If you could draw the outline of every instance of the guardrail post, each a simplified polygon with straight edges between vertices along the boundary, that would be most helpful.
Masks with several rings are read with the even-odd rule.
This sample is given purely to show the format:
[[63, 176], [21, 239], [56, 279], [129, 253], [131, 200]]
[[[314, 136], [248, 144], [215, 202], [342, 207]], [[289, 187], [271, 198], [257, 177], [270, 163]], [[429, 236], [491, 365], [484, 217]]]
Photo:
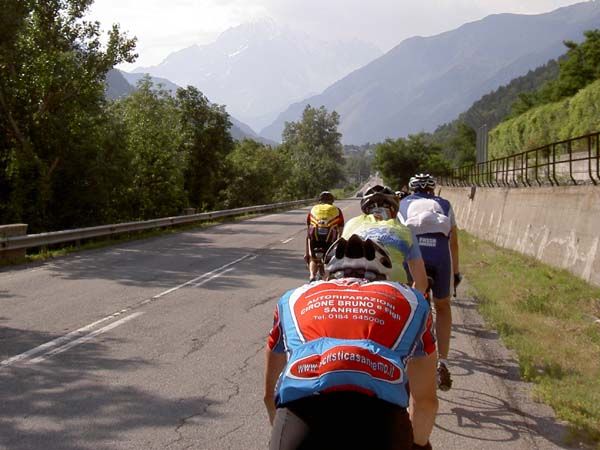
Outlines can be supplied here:
[[[5, 244], [6, 238], [10, 237], [21, 236], [26, 235], [27, 231], [28, 224], [9, 224], [5, 225], [0, 225], [0, 250]], [[16, 249], [4, 252], [0, 252], [0, 260], [16, 260], [23, 259], [26, 253], [26, 249]]]

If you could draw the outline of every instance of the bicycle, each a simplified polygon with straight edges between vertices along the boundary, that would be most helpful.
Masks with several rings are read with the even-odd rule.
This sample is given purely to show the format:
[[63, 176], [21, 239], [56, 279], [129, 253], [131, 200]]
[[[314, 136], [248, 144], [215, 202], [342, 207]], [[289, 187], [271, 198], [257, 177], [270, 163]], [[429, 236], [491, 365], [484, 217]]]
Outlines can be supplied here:
[[315, 281], [318, 281], [323, 279], [325, 274], [324, 257], [326, 252], [325, 249], [321, 248], [317, 248], [316, 250], [315, 248], [314, 256], [317, 260], [317, 269]]

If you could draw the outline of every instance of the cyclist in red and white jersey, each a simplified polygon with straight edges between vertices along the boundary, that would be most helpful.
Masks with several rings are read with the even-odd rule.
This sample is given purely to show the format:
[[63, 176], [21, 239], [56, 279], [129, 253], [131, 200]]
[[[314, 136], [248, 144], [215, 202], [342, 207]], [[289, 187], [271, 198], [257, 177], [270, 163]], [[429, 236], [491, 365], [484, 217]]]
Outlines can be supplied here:
[[[406, 285], [385, 280], [391, 270], [392, 262], [386, 250], [374, 241], [353, 235], [347, 240], [341, 237], [329, 250], [325, 258], [327, 281], [317, 281], [289, 291], [282, 296], [277, 305], [267, 347], [264, 400], [272, 426], [270, 450], [338, 450], [345, 449], [410, 450], [432, 449], [428, 440], [435, 421], [438, 404], [436, 393], [436, 355], [430, 307], [421, 292]], [[410, 379], [410, 414], [407, 410], [409, 397], [405, 386]]]

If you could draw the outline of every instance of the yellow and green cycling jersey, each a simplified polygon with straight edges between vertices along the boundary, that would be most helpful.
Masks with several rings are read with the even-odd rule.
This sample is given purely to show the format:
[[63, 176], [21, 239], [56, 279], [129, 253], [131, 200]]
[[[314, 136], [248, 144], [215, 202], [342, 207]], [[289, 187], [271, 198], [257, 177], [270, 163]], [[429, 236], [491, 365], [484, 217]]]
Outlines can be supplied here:
[[407, 283], [407, 275], [404, 268], [403, 263], [407, 261], [421, 258], [421, 253], [413, 233], [408, 227], [404, 225], [396, 218], [385, 220], [378, 220], [372, 215], [363, 214], [354, 218], [347, 222], [343, 230], [342, 238], [348, 239], [352, 234], [356, 234], [364, 238], [369, 238], [376, 241], [383, 246], [388, 252], [392, 261], [392, 272], [389, 280]]

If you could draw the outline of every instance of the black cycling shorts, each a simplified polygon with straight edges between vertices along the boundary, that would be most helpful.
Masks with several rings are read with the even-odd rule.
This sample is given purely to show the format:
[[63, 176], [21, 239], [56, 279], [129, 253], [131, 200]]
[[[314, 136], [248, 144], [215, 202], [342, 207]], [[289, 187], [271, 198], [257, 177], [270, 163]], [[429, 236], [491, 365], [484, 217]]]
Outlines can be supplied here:
[[320, 248], [325, 254], [334, 242], [327, 241], [323, 239], [324, 240], [318, 240], [310, 238], [309, 241], [310, 257], [314, 259], [317, 259], [315, 255], [316, 251]]
[[297, 400], [277, 409], [273, 425], [269, 450], [338, 450], [361, 449], [384, 450], [411, 450], [413, 441], [412, 429], [407, 409], [375, 397], [355, 392], [331, 392]]

